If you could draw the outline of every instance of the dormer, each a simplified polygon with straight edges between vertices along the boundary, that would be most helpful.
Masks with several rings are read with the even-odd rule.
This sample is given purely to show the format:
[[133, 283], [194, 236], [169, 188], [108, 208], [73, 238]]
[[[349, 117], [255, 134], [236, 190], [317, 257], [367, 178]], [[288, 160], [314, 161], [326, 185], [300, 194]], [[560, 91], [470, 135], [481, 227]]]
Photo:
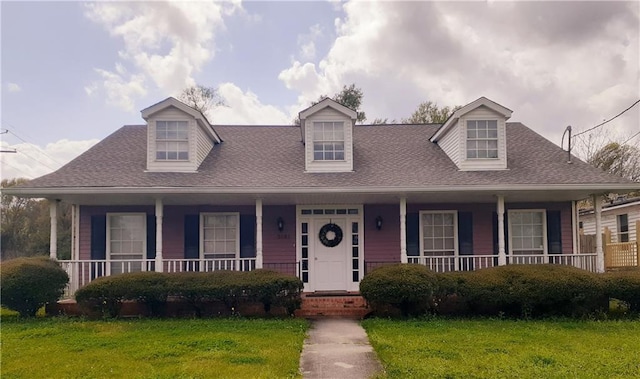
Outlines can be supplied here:
[[325, 99], [299, 113], [303, 142], [305, 146], [305, 171], [314, 173], [343, 172], [353, 172], [353, 129], [357, 116], [355, 111], [342, 105], [331, 99]]
[[461, 171], [479, 171], [502, 170], [507, 169], [507, 160], [506, 121], [511, 117], [512, 111], [482, 96], [473, 102], [464, 106], [453, 113], [431, 138], [431, 142], [437, 143]]
[[147, 170], [153, 172], [195, 172], [214, 146], [222, 141], [204, 115], [199, 111], [185, 104], [174, 98], [170, 97], [141, 111], [142, 117], [147, 123]]

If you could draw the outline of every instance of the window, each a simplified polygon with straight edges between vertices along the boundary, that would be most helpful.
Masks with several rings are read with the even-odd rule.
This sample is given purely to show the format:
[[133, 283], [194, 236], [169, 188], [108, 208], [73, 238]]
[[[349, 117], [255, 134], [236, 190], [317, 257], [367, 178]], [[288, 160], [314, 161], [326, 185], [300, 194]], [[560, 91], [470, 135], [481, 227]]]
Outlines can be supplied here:
[[498, 159], [498, 143], [497, 120], [467, 120], [467, 146], [466, 150], [468, 159]]
[[621, 214], [617, 216], [618, 239], [618, 242], [629, 242], [629, 230], [628, 215], [626, 214]]
[[510, 249], [513, 255], [542, 255], [546, 253], [546, 226], [545, 224], [546, 214], [544, 210], [510, 210], [508, 214], [510, 242]]
[[189, 160], [188, 122], [187, 121], [156, 121], [156, 160]]
[[239, 249], [239, 215], [236, 213], [210, 213], [201, 215], [202, 234], [201, 232], [202, 240], [201, 251], [203, 259], [214, 259], [237, 258]]
[[314, 158], [315, 161], [341, 161], [345, 160], [345, 153], [344, 148], [345, 144], [344, 129], [344, 122], [313, 122]]
[[120, 214], [107, 214], [107, 246], [109, 259], [117, 262], [111, 262], [110, 270], [112, 275], [114, 274], [137, 271], [141, 271], [142, 267], [142, 261], [146, 256], [146, 214], [130, 214], [120, 213]]
[[437, 212], [421, 212], [422, 252], [422, 256], [452, 256], [457, 255], [457, 215], [455, 211]]

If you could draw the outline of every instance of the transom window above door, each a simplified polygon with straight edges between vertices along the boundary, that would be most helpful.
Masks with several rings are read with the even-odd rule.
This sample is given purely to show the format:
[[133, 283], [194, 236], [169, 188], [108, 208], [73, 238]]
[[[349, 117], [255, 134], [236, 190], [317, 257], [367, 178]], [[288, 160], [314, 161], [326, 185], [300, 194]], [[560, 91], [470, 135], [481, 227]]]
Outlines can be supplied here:
[[156, 121], [156, 160], [163, 160], [172, 161], [181, 160], [189, 160], [189, 129], [187, 121]]
[[314, 149], [313, 154], [315, 161], [341, 161], [345, 160], [345, 143], [344, 122], [313, 122], [313, 143]]

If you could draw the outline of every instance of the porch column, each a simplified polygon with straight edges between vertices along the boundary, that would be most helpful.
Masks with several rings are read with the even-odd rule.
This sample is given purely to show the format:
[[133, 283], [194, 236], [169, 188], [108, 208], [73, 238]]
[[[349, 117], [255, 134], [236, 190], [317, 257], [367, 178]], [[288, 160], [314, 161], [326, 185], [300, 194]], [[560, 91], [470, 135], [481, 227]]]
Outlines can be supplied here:
[[155, 264], [155, 272], [164, 272], [163, 261], [163, 235], [162, 237], [163, 229], [163, 204], [162, 199], [156, 199], [155, 206], [156, 232], [156, 241]]
[[579, 249], [579, 232], [578, 228], [579, 224], [579, 216], [577, 212], [577, 201], [572, 201], [572, 229], [573, 241], [572, 239], [573, 245], [573, 254], [579, 254], [580, 250]]
[[406, 198], [400, 198], [400, 241], [401, 259], [401, 263], [407, 263], [408, 261], [407, 255], [406, 232]]
[[596, 239], [596, 272], [603, 273], [605, 270], [603, 245], [602, 236], [601, 214], [602, 210], [602, 196], [598, 195], [593, 195], [592, 198], [594, 206], [595, 219]]
[[51, 200], [49, 204], [50, 216], [50, 259], [57, 259], [57, 216], [58, 200]]
[[263, 235], [262, 226], [263, 222], [262, 199], [256, 199], [256, 264], [255, 262], [256, 269], [261, 269], [263, 266], [263, 246], [262, 239]]
[[498, 195], [497, 210], [498, 226], [498, 265], [503, 266], [507, 264], [507, 261], [505, 247], [504, 222], [504, 214], [505, 210], [504, 195]]

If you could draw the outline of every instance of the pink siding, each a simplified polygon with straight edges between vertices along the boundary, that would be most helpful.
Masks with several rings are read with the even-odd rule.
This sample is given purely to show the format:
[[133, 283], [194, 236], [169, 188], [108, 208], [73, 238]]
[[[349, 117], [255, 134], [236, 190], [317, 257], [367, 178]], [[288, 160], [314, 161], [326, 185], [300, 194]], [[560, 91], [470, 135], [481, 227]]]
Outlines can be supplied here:
[[[390, 205], [364, 205], [364, 246], [365, 250], [364, 257], [365, 261], [374, 262], [400, 262], [400, 245], [399, 204], [394, 204]], [[375, 219], [379, 216], [383, 218], [383, 224], [381, 230], [377, 230], [375, 224]]]
[[[263, 206], [263, 260], [265, 264], [288, 263], [292, 264], [296, 262], [296, 206]], [[277, 227], [277, 221], [278, 217], [282, 217], [284, 224], [284, 228], [281, 233]]]

